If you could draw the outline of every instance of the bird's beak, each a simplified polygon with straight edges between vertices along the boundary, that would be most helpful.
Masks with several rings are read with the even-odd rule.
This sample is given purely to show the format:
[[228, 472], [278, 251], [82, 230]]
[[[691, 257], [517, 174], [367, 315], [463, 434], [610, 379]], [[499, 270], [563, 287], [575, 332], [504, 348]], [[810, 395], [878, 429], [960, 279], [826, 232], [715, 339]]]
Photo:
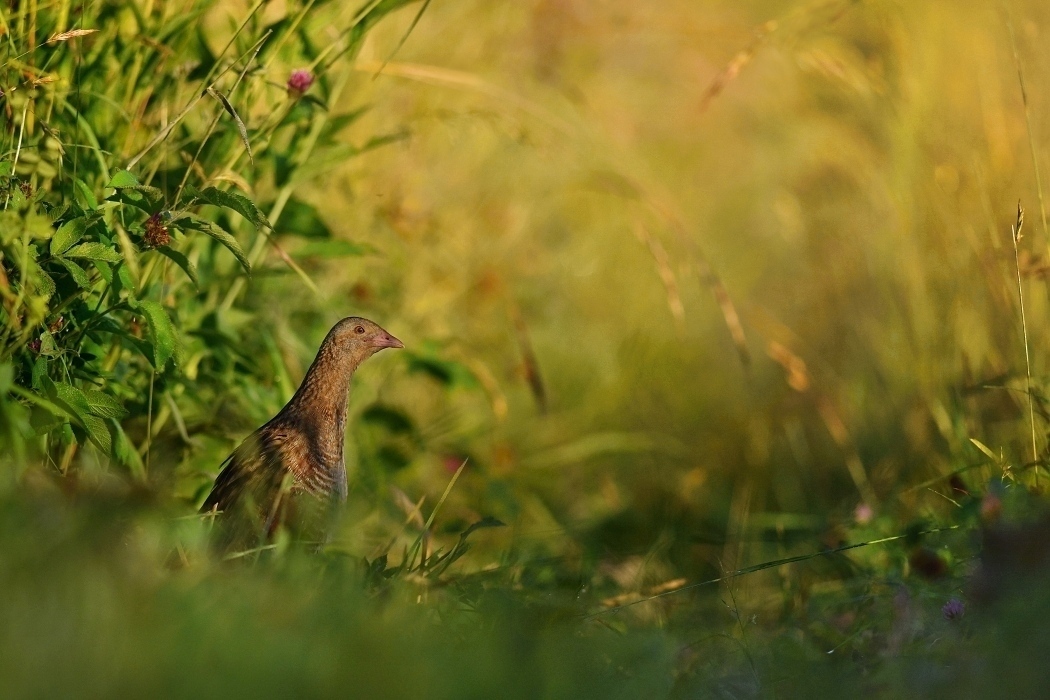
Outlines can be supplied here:
[[384, 333], [383, 335], [376, 338], [373, 345], [378, 349], [390, 348], [399, 349], [403, 349], [404, 345], [402, 342], [388, 333]]

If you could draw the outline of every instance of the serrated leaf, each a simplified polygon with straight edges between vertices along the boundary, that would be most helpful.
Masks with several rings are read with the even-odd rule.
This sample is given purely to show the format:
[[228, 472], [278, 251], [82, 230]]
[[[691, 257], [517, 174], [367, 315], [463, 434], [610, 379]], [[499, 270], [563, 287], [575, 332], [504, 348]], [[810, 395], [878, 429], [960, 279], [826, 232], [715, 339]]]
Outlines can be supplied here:
[[120, 170], [114, 174], [112, 178], [106, 187], [116, 189], [139, 186], [140, 183], [133, 173], [127, 170]]
[[250, 160], [253, 164], [254, 162], [246, 127], [227, 97], [213, 88], [209, 87], [205, 91], [211, 95], [221, 103], [224, 108], [231, 116], [234, 119]]
[[89, 242], [77, 245], [65, 252], [64, 256], [68, 258], [78, 258], [115, 263], [123, 261], [123, 257], [119, 252], [101, 243], [95, 242]]
[[113, 397], [101, 391], [92, 389], [86, 389], [82, 392], [87, 402], [91, 414], [104, 418], [122, 419], [128, 415], [128, 411]]
[[194, 197], [199, 201], [235, 211], [259, 228], [273, 229], [266, 217], [250, 199], [237, 193], [220, 190], [214, 187], [209, 187], [194, 193]]
[[91, 282], [86, 271], [75, 262], [62, 258], [56, 258], [56, 262], [66, 269], [77, 286], [83, 289], [87, 289], [91, 287]]
[[61, 255], [82, 238], [87, 227], [87, 219], [83, 217], [79, 217], [64, 223], [55, 233], [50, 242], [50, 252], [52, 256]]
[[89, 415], [78, 416], [90, 440], [104, 453], [108, 455], [112, 450], [112, 439], [106, 421], [96, 416], [88, 414]]
[[195, 267], [183, 253], [165, 246], [156, 248], [156, 251], [176, 263], [186, 274], [190, 279], [194, 286], [199, 288], [199, 283], [197, 271]]
[[43, 271], [34, 260], [31, 266], [35, 268], [34, 280], [37, 290], [41, 296], [50, 299], [54, 294], [56, 290], [56, 286], [54, 281], [47, 273]]
[[153, 364], [158, 371], [162, 370], [175, 351], [177, 340], [177, 332], [168, 314], [160, 303], [153, 301], [146, 301], [141, 303], [140, 307], [146, 318], [148, 325], [150, 338], [153, 348]]
[[83, 392], [70, 384], [63, 382], [56, 382], [52, 384], [54, 392], [58, 399], [67, 405], [78, 417], [90, 414], [90, 407]]
[[177, 225], [186, 228], [199, 231], [208, 235], [221, 243], [233, 253], [247, 273], [251, 274], [251, 264], [240, 245], [233, 236], [214, 223], [188, 215], [178, 221]]

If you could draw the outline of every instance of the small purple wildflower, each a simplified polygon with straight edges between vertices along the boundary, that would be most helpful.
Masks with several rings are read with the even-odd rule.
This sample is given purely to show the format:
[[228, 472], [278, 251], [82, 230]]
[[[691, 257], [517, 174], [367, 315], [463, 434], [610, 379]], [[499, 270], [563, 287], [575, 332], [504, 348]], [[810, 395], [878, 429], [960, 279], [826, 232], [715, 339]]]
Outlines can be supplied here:
[[957, 598], [951, 598], [942, 608], [942, 613], [947, 620], [954, 621], [962, 618], [965, 613], [965, 603], [961, 600]]
[[315, 79], [312, 73], [306, 69], [297, 69], [292, 72], [287, 82], [287, 89], [290, 94], [297, 97], [305, 93], [312, 85]]
[[40, 338], [34, 338], [28, 342], [28, 348], [34, 353], [39, 353], [41, 348], [42, 342]]

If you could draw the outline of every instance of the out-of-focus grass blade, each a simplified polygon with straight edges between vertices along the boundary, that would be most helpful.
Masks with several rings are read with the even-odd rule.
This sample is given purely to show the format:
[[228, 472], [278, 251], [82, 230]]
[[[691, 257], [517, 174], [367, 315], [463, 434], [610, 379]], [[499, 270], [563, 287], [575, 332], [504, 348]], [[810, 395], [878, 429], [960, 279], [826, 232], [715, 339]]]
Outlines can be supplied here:
[[981, 451], [992, 460], [997, 463], [1000, 461], [999, 457], [988, 447], [980, 441], [974, 438], [970, 438], [970, 442], [976, 446]]
[[209, 86], [205, 91], [219, 101], [235, 121], [250, 160], [254, 165], [254, 161], [246, 127], [234, 108], [225, 95]]

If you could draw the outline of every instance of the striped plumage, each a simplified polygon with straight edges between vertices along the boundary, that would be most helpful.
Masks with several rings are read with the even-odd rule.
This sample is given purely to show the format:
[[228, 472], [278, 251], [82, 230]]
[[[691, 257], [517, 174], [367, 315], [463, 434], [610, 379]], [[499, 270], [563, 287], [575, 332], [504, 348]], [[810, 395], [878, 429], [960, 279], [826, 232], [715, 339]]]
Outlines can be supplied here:
[[296, 393], [276, 416], [243, 441], [225, 461], [210, 493], [201, 508], [201, 513], [219, 513], [222, 549], [247, 548], [263, 542], [282, 523], [299, 524], [303, 521], [312, 521], [308, 528], [324, 527], [320, 520], [330, 511], [331, 506], [346, 501], [347, 485], [343, 453], [348, 394], [353, 373], [363, 361], [383, 348], [402, 348], [402, 343], [373, 322], [356, 316], [339, 321], [327, 335]]

